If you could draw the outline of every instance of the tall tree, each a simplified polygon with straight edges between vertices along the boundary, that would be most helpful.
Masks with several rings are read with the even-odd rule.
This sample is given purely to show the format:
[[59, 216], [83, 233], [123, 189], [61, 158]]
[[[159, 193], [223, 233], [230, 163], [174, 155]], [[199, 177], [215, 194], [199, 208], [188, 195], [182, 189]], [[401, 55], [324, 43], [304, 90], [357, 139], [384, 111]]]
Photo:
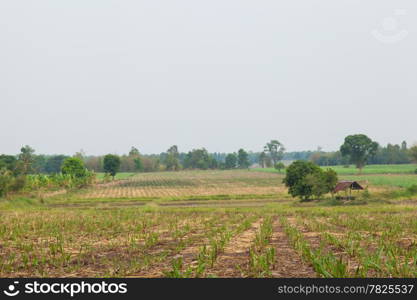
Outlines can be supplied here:
[[176, 145], [172, 145], [167, 151], [167, 154], [165, 159], [165, 163], [167, 170], [171, 170], [176, 171], [180, 169], [179, 155], [178, 148]]
[[282, 143], [281, 143], [277, 140], [271, 140], [270, 142], [265, 145], [264, 150], [267, 153], [269, 153], [269, 155], [272, 161], [273, 165], [274, 165], [281, 160], [282, 160], [283, 156], [284, 156], [285, 148]]
[[64, 160], [68, 158], [68, 156], [62, 155], [54, 155], [47, 158], [44, 169], [45, 172], [50, 174], [53, 173], [58, 173], [61, 171], [61, 167], [64, 161]]
[[119, 171], [121, 163], [120, 157], [116, 155], [110, 154], [109, 154], [105, 156], [103, 162], [103, 168], [105, 172], [105, 173], [110, 174], [113, 178], [113, 180], [115, 176]]
[[206, 149], [204, 148], [200, 148], [202, 149], [193, 149], [192, 151], [188, 152], [184, 159], [184, 166], [185, 168], [198, 169], [208, 169], [210, 166], [210, 157]]
[[29, 146], [27, 145], [21, 148], [21, 152], [18, 157], [18, 162], [21, 173], [25, 175], [31, 173], [32, 171], [32, 165], [34, 161], [34, 154], [35, 150]]
[[133, 161], [134, 169], [136, 171], [143, 171], [143, 165], [139, 150], [135, 147], [132, 146], [131, 150], [130, 150], [128, 158]]
[[134, 158], [135, 170], [139, 172], [141, 172], [143, 169], [143, 165], [141, 157], [136, 157], [138, 158]]
[[235, 153], [231, 153], [227, 155], [225, 159], [225, 168], [228, 169], [232, 169], [236, 168], [237, 162], [237, 157]]
[[409, 149], [409, 154], [413, 162], [417, 163], [417, 144], [413, 146]]
[[348, 157], [351, 163], [355, 164], [356, 168], [358, 168], [361, 174], [363, 168], [366, 164], [368, 159], [372, 157], [376, 154], [378, 147], [378, 143], [371, 140], [370, 138], [363, 134], [357, 134], [355, 135], [351, 135], [346, 137], [344, 143], [340, 148], [340, 151], [343, 156]]
[[244, 169], [249, 167], [250, 163], [248, 157], [248, 153], [243, 149], [239, 149], [238, 152], [238, 167]]
[[84, 150], [82, 148], [81, 150], [75, 153], [74, 156], [75, 157], [81, 159], [83, 161], [85, 160], [86, 156], [86, 154]]
[[3, 169], [5, 169], [11, 172], [16, 175], [17, 175], [18, 172], [17, 167], [17, 161], [15, 156], [11, 155], [0, 155], [0, 170]]
[[139, 151], [136, 147], [132, 146], [130, 151], [129, 152], [129, 156], [132, 157], [136, 157], [140, 155]]
[[264, 151], [260, 153], [258, 159], [259, 165], [263, 168], [265, 168], [266, 162], [266, 154]]

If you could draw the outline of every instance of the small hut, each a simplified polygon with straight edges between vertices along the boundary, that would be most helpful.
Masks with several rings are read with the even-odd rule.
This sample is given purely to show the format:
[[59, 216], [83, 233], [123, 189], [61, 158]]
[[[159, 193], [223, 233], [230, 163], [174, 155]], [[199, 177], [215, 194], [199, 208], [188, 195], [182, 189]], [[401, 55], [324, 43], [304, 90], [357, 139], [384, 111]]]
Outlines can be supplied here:
[[341, 197], [339, 196], [335, 198], [339, 199], [346, 199], [350, 200], [355, 198], [352, 197], [352, 190], [364, 190], [364, 188], [356, 181], [340, 181], [336, 186], [333, 192], [335, 193], [335, 194], [345, 190], [346, 196], [347, 197]]

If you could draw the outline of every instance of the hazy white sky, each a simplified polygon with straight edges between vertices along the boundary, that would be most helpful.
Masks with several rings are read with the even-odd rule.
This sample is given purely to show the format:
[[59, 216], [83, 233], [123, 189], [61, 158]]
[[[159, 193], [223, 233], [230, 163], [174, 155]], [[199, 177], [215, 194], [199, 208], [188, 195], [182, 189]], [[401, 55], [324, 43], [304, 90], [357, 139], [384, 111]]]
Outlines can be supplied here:
[[88, 154], [126, 153], [133, 144], [143, 153], [158, 153], [177, 143], [181, 152], [204, 146], [211, 152], [230, 152], [242, 147], [258, 152], [269, 139], [279, 139], [290, 151], [312, 149], [320, 145], [326, 150], [337, 149], [347, 134], [365, 133], [382, 144], [401, 141], [416, 142], [417, 84], [417, 17], [417, 2], [413, 0], [299, 0], [293, 1], [259, 0], [255, 1], [233, 0], [160, 0], [136, 1], [118, 0], [27, 1], [1, 0], [0, 5], [0, 153], [17, 153], [23, 144], [29, 144], [40, 153], [60, 153], [71, 154], [82, 149]]

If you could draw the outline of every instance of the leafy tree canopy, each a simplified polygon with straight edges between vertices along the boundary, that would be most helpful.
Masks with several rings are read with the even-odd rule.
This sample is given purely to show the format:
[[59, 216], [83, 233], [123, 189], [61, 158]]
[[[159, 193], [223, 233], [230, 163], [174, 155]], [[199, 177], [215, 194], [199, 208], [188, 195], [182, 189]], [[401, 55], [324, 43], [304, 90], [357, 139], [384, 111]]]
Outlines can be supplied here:
[[232, 169], [236, 168], [237, 163], [237, 159], [238, 159], [235, 153], [231, 153], [227, 155], [225, 161], [225, 168], [228, 169]]
[[409, 149], [409, 153], [412, 160], [416, 163], [417, 163], [417, 145], [415, 145]]
[[282, 160], [284, 155], [285, 149], [284, 145], [277, 140], [271, 140], [270, 142], [265, 145], [264, 150], [267, 153], [269, 153], [270, 158], [272, 161], [273, 165], [275, 165], [278, 161]]
[[368, 159], [375, 155], [378, 149], [378, 143], [371, 140], [370, 138], [363, 134], [359, 134], [355, 135], [351, 135], [346, 137], [344, 143], [340, 148], [340, 151], [343, 156], [349, 157], [351, 163], [355, 164], [356, 167], [361, 171], [366, 164]]
[[105, 173], [109, 174], [114, 178], [117, 173], [119, 171], [121, 163], [120, 157], [116, 155], [110, 154], [109, 154], [105, 156], [103, 162], [103, 168], [105, 172]]
[[71, 175], [80, 178], [85, 177], [87, 174], [87, 170], [84, 165], [84, 163], [80, 158], [76, 157], [69, 157], [64, 160], [61, 167], [61, 172], [65, 175]]
[[312, 196], [319, 198], [323, 195], [332, 191], [336, 185], [338, 180], [336, 172], [330, 169], [326, 171], [324, 171], [317, 165], [310, 161], [296, 161], [287, 168], [286, 176], [282, 182], [289, 188], [289, 193], [294, 197], [299, 197], [305, 201], [311, 199]]
[[238, 154], [238, 164], [239, 168], [240, 168], [244, 169], [249, 167], [250, 165], [248, 153], [243, 149], [239, 149]]
[[32, 165], [34, 161], [34, 154], [35, 150], [29, 146], [27, 145], [21, 148], [21, 152], [18, 156], [18, 167], [19, 167], [22, 174], [28, 174], [32, 172]]
[[281, 162], [279, 162], [275, 164], [274, 168], [280, 172], [282, 169], [285, 169], [285, 165]]

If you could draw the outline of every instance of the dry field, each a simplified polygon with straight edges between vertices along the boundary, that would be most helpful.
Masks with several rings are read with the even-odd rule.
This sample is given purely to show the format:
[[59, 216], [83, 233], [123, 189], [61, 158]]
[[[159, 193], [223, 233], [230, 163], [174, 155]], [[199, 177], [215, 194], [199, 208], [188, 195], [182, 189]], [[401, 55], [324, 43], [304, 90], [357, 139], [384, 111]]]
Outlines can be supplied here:
[[249, 172], [245, 170], [235, 170], [233, 171], [193, 171], [171, 172], [143, 173], [115, 183], [104, 184], [98, 188], [88, 191], [81, 196], [81, 198], [123, 198], [152, 197], [172, 197], [202, 195], [216, 195], [257, 194], [275, 194], [287, 191], [282, 184], [282, 176], [274, 174], [257, 172]]
[[288, 197], [281, 183], [282, 175], [243, 171], [194, 171], [190, 172], [141, 174], [131, 178], [91, 189], [45, 199], [39, 204], [16, 207], [6, 206], [0, 210], [0, 277], [164, 277], [393, 277], [417, 277], [417, 212], [414, 201], [407, 204], [382, 204], [327, 206], [317, 203], [302, 204]]

